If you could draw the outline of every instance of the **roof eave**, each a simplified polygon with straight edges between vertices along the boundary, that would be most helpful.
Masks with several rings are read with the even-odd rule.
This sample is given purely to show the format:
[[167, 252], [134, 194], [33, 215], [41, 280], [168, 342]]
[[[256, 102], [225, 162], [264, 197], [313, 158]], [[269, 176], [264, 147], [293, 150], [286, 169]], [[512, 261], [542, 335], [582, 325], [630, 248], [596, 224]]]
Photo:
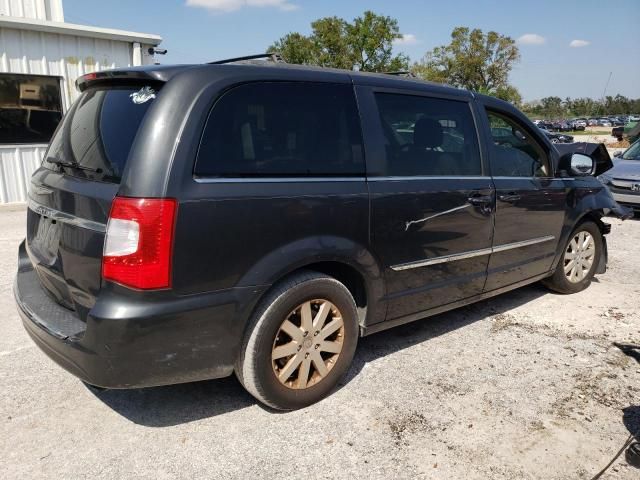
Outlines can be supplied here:
[[37, 20], [4, 16], [0, 16], [0, 27], [14, 29], [35, 31], [67, 35], [130, 42], [136, 42], [156, 46], [162, 42], [162, 37], [156, 35], [90, 26], [67, 23]]

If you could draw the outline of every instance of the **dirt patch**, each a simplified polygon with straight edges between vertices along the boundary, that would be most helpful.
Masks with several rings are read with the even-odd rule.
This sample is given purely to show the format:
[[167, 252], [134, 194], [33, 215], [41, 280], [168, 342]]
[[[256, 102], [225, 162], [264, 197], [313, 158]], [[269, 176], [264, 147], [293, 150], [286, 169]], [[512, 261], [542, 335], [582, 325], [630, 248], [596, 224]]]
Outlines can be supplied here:
[[388, 425], [392, 439], [397, 446], [406, 444], [405, 437], [410, 434], [429, 429], [430, 426], [428, 421], [424, 415], [416, 411], [400, 415], [392, 419], [388, 420]]

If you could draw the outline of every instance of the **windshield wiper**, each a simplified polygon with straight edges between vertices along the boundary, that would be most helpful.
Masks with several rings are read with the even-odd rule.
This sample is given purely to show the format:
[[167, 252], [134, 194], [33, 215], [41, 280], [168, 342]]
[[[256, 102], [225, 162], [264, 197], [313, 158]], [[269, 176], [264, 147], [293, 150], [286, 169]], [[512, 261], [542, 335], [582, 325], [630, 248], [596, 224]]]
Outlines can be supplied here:
[[54, 164], [60, 167], [66, 167], [86, 171], [94, 172], [99, 174], [103, 172], [103, 170], [99, 168], [87, 167], [74, 162], [66, 162], [62, 160], [48, 158], [46, 161], [50, 163]]

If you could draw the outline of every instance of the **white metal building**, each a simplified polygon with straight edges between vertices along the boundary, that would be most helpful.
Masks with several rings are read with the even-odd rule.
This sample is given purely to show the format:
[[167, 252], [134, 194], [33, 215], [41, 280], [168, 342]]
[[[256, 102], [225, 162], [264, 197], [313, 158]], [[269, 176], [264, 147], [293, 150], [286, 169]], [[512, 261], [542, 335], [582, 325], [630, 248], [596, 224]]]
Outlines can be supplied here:
[[161, 36], [65, 23], [62, 0], [0, 0], [0, 203], [26, 201], [30, 176], [40, 163], [48, 142], [63, 113], [70, 107], [78, 94], [74, 84], [77, 77], [93, 71], [154, 63], [153, 48], [162, 42]]

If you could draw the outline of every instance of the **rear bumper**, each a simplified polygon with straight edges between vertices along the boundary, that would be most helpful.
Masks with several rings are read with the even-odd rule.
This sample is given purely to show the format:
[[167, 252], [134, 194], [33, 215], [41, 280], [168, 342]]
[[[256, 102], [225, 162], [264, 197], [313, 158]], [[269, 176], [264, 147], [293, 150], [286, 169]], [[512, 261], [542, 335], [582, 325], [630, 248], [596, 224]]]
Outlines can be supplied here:
[[157, 295], [130, 291], [114, 285], [105, 287], [87, 317], [86, 323], [79, 320], [75, 313], [59, 305], [44, 292], [21, 244], [19, 268], [14, 285], [14, 294], [25, 329], [41, 350], [62, 367], [89, 384], [107, 388], [131, 388], [164, 385], [224, 377], [231, 374], [247, 318], [264, 287], [231, 289], [204, 295], [178, 297], [167, 292]]

